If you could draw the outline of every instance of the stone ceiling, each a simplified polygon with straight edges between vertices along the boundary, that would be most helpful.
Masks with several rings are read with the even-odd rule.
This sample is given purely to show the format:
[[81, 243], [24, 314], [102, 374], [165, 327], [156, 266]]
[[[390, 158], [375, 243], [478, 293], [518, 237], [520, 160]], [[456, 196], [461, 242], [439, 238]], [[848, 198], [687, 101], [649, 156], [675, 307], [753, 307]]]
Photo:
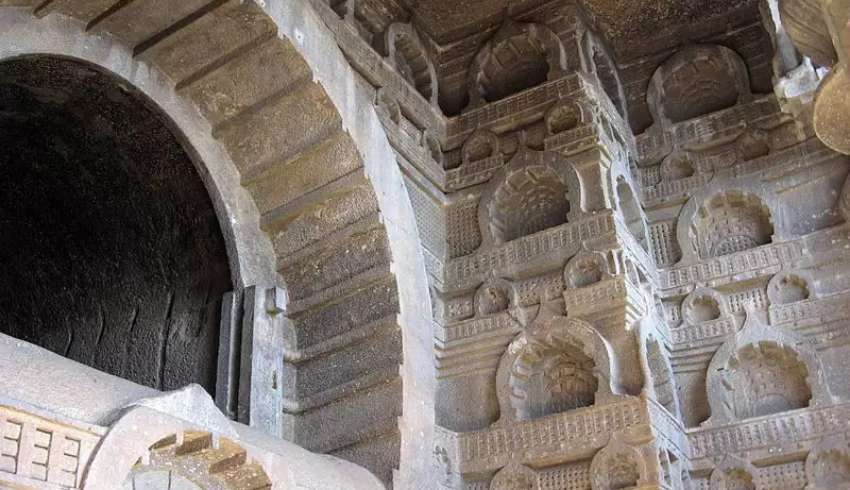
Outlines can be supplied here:
[[[634, 51], [635, 39], [641, 40], [662, 38], [671, 39], [687, 38], [687, 26], [708, 21], [726, 24], [743, 10], [753, 12], [758, 2], [754, 0], [578, 0], [588, 13], [591, 21], [611, 44], [615, 51], [625, 56], [643, 54]], [[501, 23], [508, 12], [518, 13], [549, 3], [558, 3], [547, 0], [400, 0], [406, 9], [413, 13], [413, 20], [419, 29], [440, 45], [446, 45], [470, 35]], [[395, 0], [381, 0], [393, 4]]]

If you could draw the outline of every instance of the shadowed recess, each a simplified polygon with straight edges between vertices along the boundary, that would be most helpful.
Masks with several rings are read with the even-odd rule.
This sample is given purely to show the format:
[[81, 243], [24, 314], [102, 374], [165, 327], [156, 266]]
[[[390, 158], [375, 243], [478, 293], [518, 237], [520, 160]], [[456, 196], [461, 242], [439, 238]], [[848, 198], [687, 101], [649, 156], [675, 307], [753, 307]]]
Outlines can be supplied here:
[[54, 57], [26, 57], [0, 63], [0, 265], [0, 330], [106, 372], [158, 389], [173, 389], [193, 382], [214, 390], [221, 296], [232, 287], [225, 245], [213, 205], [187, 151], [169, 128], [169, 121], [123, 82], [80, 62]]

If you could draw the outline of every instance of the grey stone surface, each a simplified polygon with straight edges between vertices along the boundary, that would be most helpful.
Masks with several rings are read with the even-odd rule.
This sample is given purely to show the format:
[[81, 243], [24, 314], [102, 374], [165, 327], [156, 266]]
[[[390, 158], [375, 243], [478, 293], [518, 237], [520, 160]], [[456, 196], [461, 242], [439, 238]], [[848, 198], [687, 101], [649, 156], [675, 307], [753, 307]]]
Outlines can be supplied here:
[[2, 146], [2, 217], [0, 224], [2, 263], [7, 264], [0, 287], [1, 331], [103, 370], [158, 389], [174, 389], [195, 382], [214, 392], [221, 295], [232, 287], [224, 242], [214, 208], [188, 154], [163, 113], [150, 105], [143, 95], [90, 65], [63, 59], [26, 57], [4, 63], [0, 69], [0, 98], [4, 107], [0, 122]]
[[[225, 332], [242, 337], [241, 349], [225, 341], [223, 383], [236, 392], [240, 418], [254, 426], [216, 442], [215, 430], [183, 427], [180, 414], [140, 439], [159, 441], [137, 468], [139, 478], [174, 467], [217, 489], [209, 468], [196, 466], [201, 453], [218, 462], [246, 447], [251, 455], [276, 451], [257, 429], [363, 464], [396, 488], [530, 489], [808, 489], [837, 487], [850, 482], [846, 380], [848, 196], [845, 60], [848, 4], [843, 0], [603, 2], [599, 1], [458, 2], [378, 0], [188, 3], [170, 11], [158, 1], [105, 4], [58, 0], [42, 4], [30, 18], [23, 8], [0, 9], [13, 23], [7, 52], [74, 53], [126, 78], [172, 116], [196, 150], [209, 189], [250, 202], [214, 197], [229, 253], [243, 315]], [[231, 486], [277, 484], [277, 463], [262, 458], [235, 466]], [[154, 414], [139, 406], [124, 416], [125, 435]], [[289, 462], [307, 476], [323, 470]], [[35, 39], [36, 26], [51, 35]]]

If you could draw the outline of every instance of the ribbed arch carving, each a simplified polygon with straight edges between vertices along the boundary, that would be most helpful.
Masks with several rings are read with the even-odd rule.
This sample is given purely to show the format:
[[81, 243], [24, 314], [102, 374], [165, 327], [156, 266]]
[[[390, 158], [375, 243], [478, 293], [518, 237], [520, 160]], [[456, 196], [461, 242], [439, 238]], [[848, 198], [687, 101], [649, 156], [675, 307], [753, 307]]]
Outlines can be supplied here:
[[476, 107], [488, 102], [496, 101], [549, 80], [554, 80], [564, 71], [566, 64], [566, 56], [563, 44], [549, 28], [540, 24], [530, 24], [514, 22], [507, 22], [482, 49], [476, 57], [470, 69], [468, 85], [469, 89], [470, 107]]
[[593, 327], [581, 320], [544, 314], [545, 318], [536, 320], [531, 333], [519, 334], [502, 358], [497, 375], [497, 388], [502, 415], [500, 421], [530, 420], [548, 415], [607, 402], [620, 391], [611, 376], [615, 369], [610, 346]]
[[656, 123], [664, 127], [720, 110], [731, 107], [752, 97], [747, 69], [745, 63], [737, 53], [728, 48], [717, 45], [693, 45], [680, 50], [659, 66], [651, 80], [647, 97], [650, 110]]
[[735, 190], [730, 190], [714, 195], [700, 206], [691, 227], [692, 236], [696, 239], [694, 244], [700, 258], [710, 258], [742, 251], [770, 243], [774, 233], [771, 211], [758, 196]]
[[711, 417], [705, 424], [715, 425], [827, 403], [833, 399], [824, 377], [823, 370], [817, 353], [803, 340], [776, 327], [764, 325], [756, 313], [749, 309], [744, 327], [722, 345], [714, 355], [707, 371], [707, 386]]
[[384, 34], [383, 42], [389, 60], [400, 74], [427, 100], [433, 104], [437, 103], [438, 89], [438, 83], [434, 66], [418, 34], [412, 25], [404, 23], [392, 23]]

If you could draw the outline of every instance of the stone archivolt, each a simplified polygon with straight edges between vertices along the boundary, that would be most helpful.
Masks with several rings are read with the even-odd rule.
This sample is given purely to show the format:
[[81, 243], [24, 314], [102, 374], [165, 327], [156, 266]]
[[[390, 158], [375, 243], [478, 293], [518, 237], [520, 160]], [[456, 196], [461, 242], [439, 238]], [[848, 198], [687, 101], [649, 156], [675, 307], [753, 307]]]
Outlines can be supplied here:
[[[784, 0], [776, 3], [778, 17], [751, 1], [707, 22], [686, 23], [674, 34], [659, 28], [638, 46], [627, 46], [589, 1], [516, 2], [470, 28], [421, 25], [428, 13], [409, 3], [390, 0], [332, 1], [314, 5], [347, 56], [379, 118], [402, 174], [399, 208], [411, 206], [417, 220], [403, 227], [418, 235], [424, 260], [421, 295], [414, 298], [431, 308], [421, 323], [433, 329], [405, 333], [405, 341], [421, 339], [435, 350], [433, 370], [407, 375], [409, 403], [424, 413], [420, 437], [397, 444], [399, 334], [368, 336], [363, 331], [393, 332], [399, 294], [391, 277], [383, 223], [356, 154], [368, 148], [349, 148], [349, 165], [316, 185], [318, 197], [302, 197], [274, 164], [279, 156], [259, 135], [218, 119], [216, 132], [227, 146], [251, 149], [239, 161], [292, 291], [285, 312], [271, 293], [271, 314], [287, 317], [285, 372], [266, 366], [294, 395], [284, 401], [297, 435], [315, 447], [366, 460], [389, 482], [396, 460], [369, 460], [366, 443], [423, 463], [416, 475], [403, 466], [394, 476], [398, 488], [541, 489], [819, 489], [844, 484], [850, 476], [845, 420], [848, 416], [847, 357], [847, 251], [850, 246], [848, 160], [813, 138], [816, 131], [830, 147], [847, 152], [846, 101], [846, 35], [837, 19], [846, 23], [845, 0]], [[781, 71], [775, 57], [782, 22], [801, 52], [823, 66], [836, 64], [813, 104], [811, 93], [772, 95], [769, 82], [802, 73], [819, 80], [810, 62]], [[379, 412], [383, 420], [351, 436], [314, 429], [345, 401], [344, 420], [366, 420], [363, 415]], [[305, 165], [323, 159], [325, 145], [307, 145], [285, 153]], [[210, 95], [195, 83], [223, 83], [210, 73], [182, 87], [196, 98]], [[363, 372], [359, 352], [369, 360], [386, 358], [382, 373]], [[344, 247], [313, 254], [312, 245], [335, 236]], [[359, 252], [365, 234], [381, 245], [379, 254]], [[261, 321], [270, 296], [261, 293], [251, 305]], [[258, 124], [262, 136], [283, 138], [279, 126]], [[216, 117], [229, 110], [209, 101], [201, 108]], [[243, 117], [249, 120], [266, 109], [255, 100]], [[314, 372], [334, 381], [328, 390], [317, 388]], [[142, 54], [155, 62], [169, 53], [152, 49]], [[336, 124], [330, 131], [345, 144], [349, 140]], [[399, 277], [415, 274], [412, 267], [394, 270]], [[407, 363], [431, 357], [418, 351]], [[365, 396], [353, 403], [347, 390]], [[325, 288], [314, 283], [338, 278]]]
[[565, 49], [557, 35], [544, 25], [509, 22], [499, 30], [477, 55], [470, 70], [469, 97], [471, 107], [477, 107], [486, 102], [497, 101], [548, 80], [555, 80], [562, 74], [565, 67]]

